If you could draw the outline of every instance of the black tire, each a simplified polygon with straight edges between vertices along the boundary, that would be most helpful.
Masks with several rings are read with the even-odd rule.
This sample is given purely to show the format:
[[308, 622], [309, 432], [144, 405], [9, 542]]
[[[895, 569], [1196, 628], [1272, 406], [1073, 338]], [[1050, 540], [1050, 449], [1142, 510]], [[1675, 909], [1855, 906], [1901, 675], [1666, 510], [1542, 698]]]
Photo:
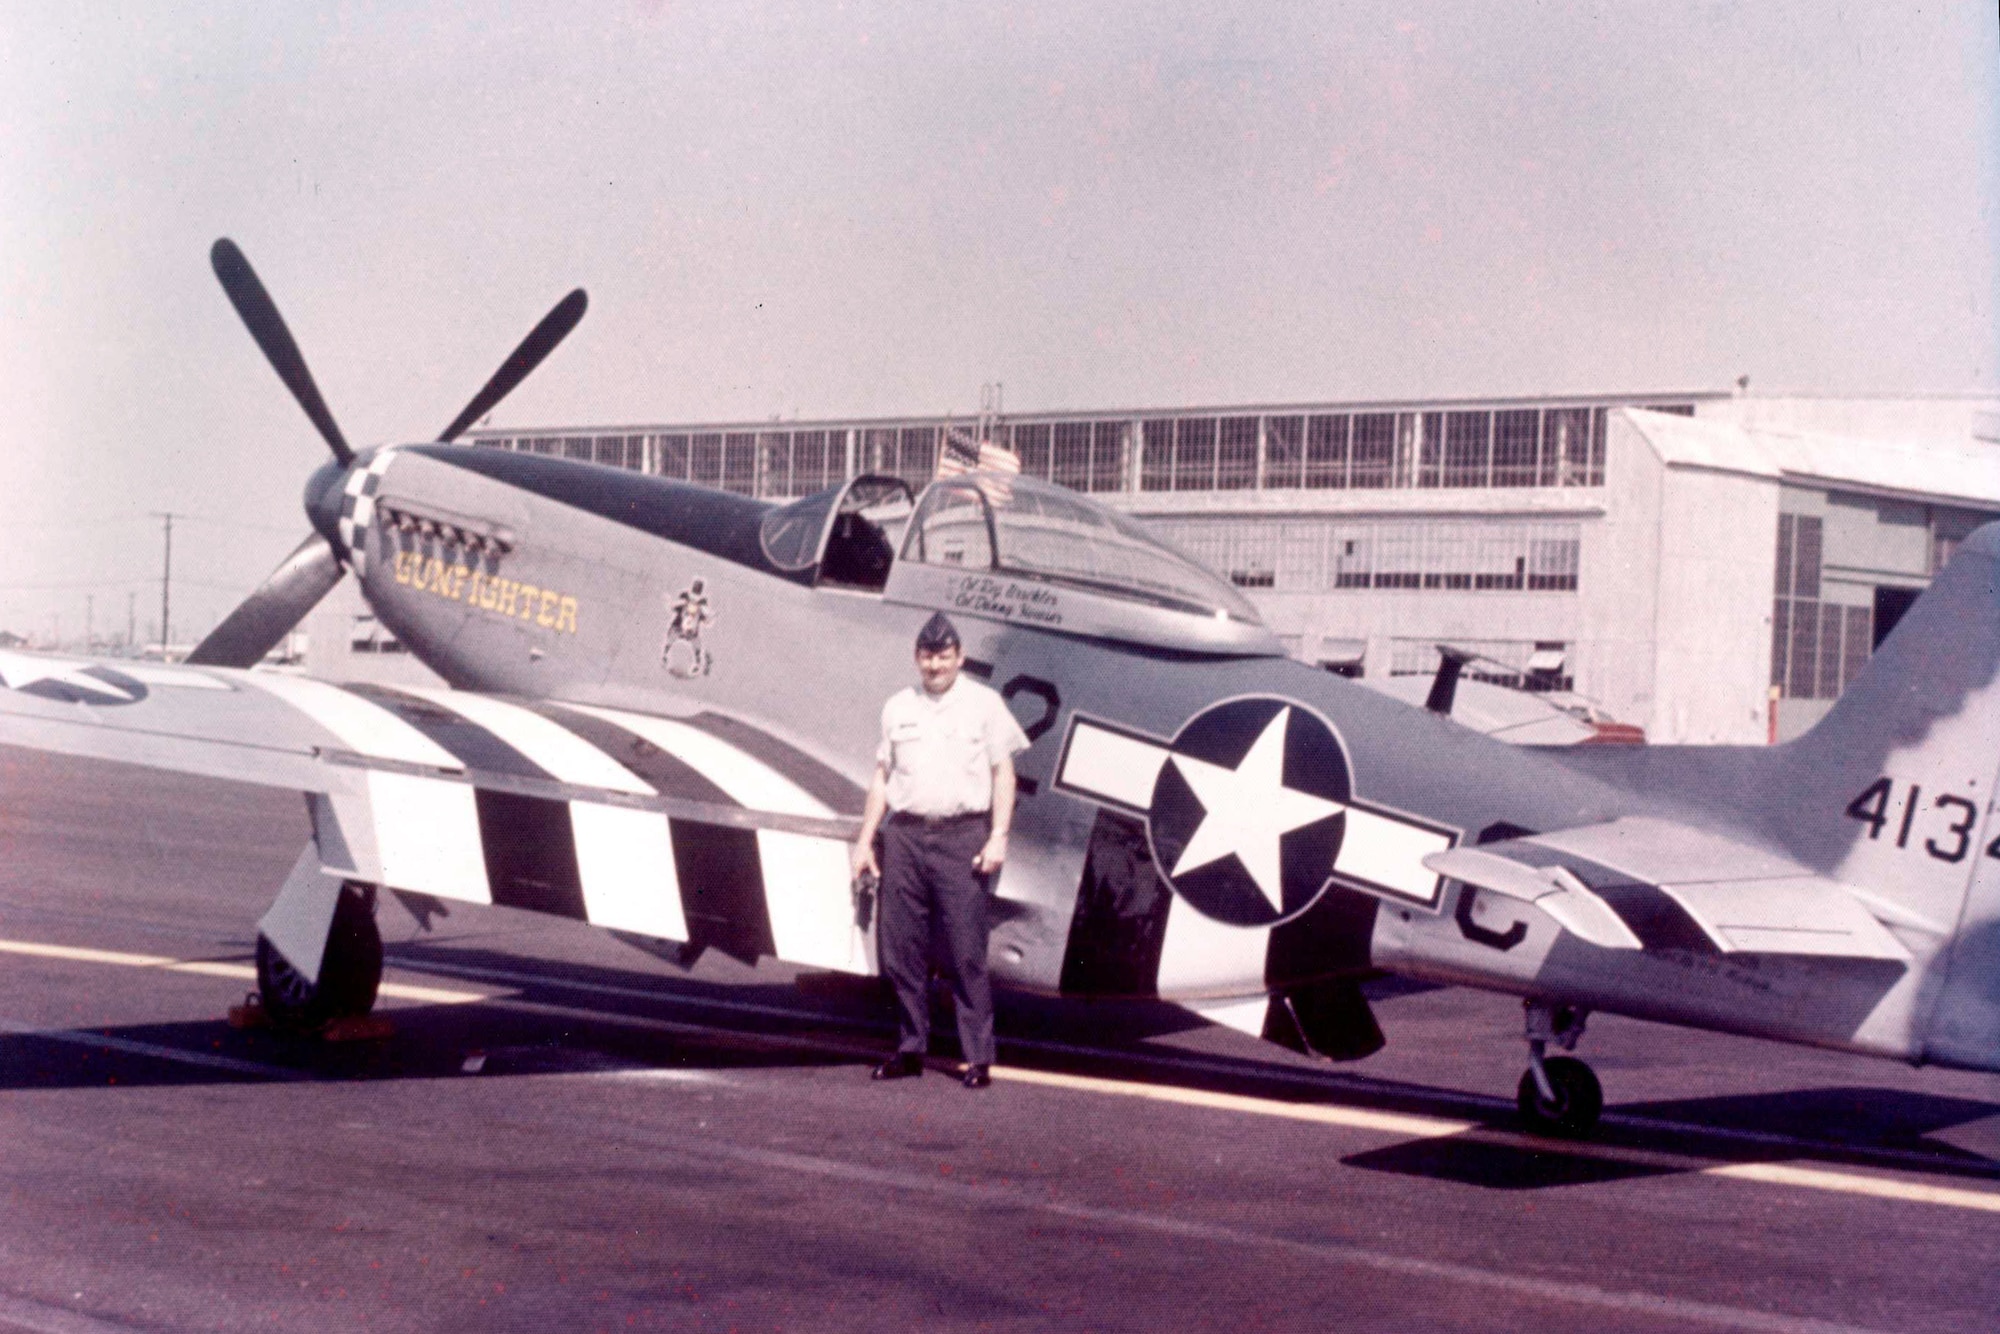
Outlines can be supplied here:
[[383, 947], [375, 919], [372, 888], [350, 882], [342, 887], [317, 984], [307, 981], [262, 934], [258, 936], [256, 957], [259, 992], [266, 1013], [276, 1028], [294, 1032], [317, 1032], [333, 1019], [367, 1015], [372, 1010], [378, 991], [383, 964]]
[[1557, 1097], [1553, 1101], [1544, 1098], [1531, 1070], [1525, 1072], [1518, 1087], [1517, 1104], [1522, 1119], [1533, 1133], [1568, 1138], [1586, 1138], [1594, 1129], [1602, 1113], [1603, 1097], [1601, 1085], [1591, 1068], [1583, 1061], [1568, 1057], [1553, 1057], [1544, 1061], [1544, 1069]]

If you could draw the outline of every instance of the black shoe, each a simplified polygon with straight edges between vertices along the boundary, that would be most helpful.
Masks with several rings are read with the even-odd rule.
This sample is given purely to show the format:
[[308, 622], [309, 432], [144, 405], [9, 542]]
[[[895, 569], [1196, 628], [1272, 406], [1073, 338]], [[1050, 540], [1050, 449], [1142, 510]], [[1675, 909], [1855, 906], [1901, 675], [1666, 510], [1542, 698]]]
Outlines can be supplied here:
[[877, 1081], [892, 1080], [922, 1076], [924, 1070], [921, 1056], [916, 1053], [897, 1053], [877, 1065], [871, 1072], [871, 1078]]
[[964, 1071], [961, 1081], [966, 1088], [975, 1090], [989, 1087], [992, 1082], [988, 1066], [984, 1064], [970, 1064]]

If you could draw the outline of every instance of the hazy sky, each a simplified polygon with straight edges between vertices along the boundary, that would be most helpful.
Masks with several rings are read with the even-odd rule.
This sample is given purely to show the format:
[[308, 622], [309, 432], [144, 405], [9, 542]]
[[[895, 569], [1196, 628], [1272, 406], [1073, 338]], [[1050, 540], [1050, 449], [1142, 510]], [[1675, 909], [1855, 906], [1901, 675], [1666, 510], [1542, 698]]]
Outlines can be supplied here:
[[0, 627], [75, 635], [92, 593], [98, 630], [124, 629], [127, 589], [137, 589], [141, 631], [158, 614], [159, 526], [147, 511], [176, 510], [176, 638], [204, 631], [305, 532], [298, 488], [326, 451], [237, 322], [207, 267], [212, 240], [234, 237], [273, 291], [350, 440], [429, 439], [564, 290], [587, 286], [592, 312], [565, 346], [494, 415], [504, 425], [973, 411], [982, 381], [1002, 380], [1012, 409], [1723, 388], [1747, 372], [1754, 393], [2000, 393], [1996, 253], [2000, 253], [2000, 48], [1993, 0], [1958, 3], [1364, 3], [1255, 5], [1232, 17], [1205, 3], [412, 5], [0, 4], [0, 593]]

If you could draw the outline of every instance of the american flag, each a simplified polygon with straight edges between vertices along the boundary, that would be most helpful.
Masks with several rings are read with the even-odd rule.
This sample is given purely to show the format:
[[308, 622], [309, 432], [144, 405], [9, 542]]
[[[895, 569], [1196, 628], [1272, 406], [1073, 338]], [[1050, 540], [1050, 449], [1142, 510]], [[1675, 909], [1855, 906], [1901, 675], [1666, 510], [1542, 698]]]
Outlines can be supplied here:
[[1020, 460], [1016, 454], [985, 439], [976, 439], [954, 428], [947, 428], [940, 447], [935, 476], [940, 479], [976, 472], [987, 474], [979, 479], [978, 485], [993, 505], [1005, 505], [1011, 501], [1012, 489], [1007, 479], [1021, 471]]

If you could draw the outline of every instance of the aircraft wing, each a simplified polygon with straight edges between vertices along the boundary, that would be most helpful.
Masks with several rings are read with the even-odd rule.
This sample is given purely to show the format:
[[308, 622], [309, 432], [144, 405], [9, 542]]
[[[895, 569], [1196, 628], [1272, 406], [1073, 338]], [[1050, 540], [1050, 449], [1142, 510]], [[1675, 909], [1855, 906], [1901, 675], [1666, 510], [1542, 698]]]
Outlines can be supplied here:
[[1911, 953], [1884, 924], [1870, 896], [1753, 844], [1661, 819], [1636, 817], [1450, 850], [1425, 858], [1429, 869], [1489, 892], [1536, 906], [1580, 938], [1604, 948], [1635, 949], [1685, 948], [1705, 952], [1778, 954], [1911, 961]]
[[528, 908], [640, 934], [717, 948], [748, 961], [766, 953], [791, 962], [855, 972], [872, 972], [867, 935], [855, 925], [846, 847], [858, 831], [864, 790], [828, 766], [742, 720], [704, 712], [671, 718], [584, 705], [510, 699], [461, 691], [338, 685], [278, 672], [72, 659], [0, 650], [0, 744], [116, 761], [303, 792], [323, 868], [331, 874], [441, 898]]

